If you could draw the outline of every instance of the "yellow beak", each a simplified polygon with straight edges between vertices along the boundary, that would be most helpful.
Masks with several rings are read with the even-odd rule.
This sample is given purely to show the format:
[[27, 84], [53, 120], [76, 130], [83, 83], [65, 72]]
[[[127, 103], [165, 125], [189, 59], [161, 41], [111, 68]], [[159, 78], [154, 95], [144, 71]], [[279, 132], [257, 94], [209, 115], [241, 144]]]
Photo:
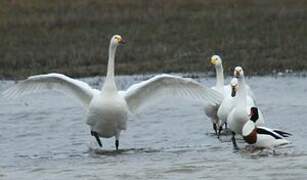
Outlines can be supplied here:
[[216, 60], [215, 59], [211, 59], [211, 64], [215, 65], [216, 64]]

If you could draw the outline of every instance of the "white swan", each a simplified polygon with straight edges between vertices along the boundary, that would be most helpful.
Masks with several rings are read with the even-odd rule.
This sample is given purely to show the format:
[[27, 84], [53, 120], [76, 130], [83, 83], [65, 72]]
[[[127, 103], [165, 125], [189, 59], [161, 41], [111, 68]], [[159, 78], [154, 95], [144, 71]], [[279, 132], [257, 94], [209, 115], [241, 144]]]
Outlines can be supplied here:
[[220, 94], [215, 91], [210, 89], [191, 79], [168, 75], [159, 75], [137, 84], [133, 85], [125, 91], [118, 91], [114, 79], [114, 62], [115, 52], [118, 45], [124, 43], [122, 36], [116, 35], [111, 38], [109, 49], [109, 55], [107, 71], [107, 75], [101, 91], [92, 88], [87, 84], [81, 81], [73, 79], [61, 74], [51, 73], [53, 74], [40, 75], [32, 76], [3, 92], [3, 96], [10, 98], [16, 97], [30, 93], [48, 90], [52, 90], [61, 92], [71, 96], [80, 101], [87, 111], [87, 119], [86, 123], [90, 126], [91, 135], [95, 137], [99, 145], [102, 146], [99, 137], [109, 138], [115, 136], [115, 143], [116, 149], [118, 149], [120, 132], [126, 129], [128, 110], [133, 113], [139, 112], [146, 107], [154, 104], [157, 100], [161, 100], [167, 96], [175, 96], [184, 97], [209, 103], [209, 104], [213, 105], [221, 103], [221, 99]]
[[[215, 66], [216, 74], [216, 85], [213, 87], [211, 88], [222, 94], [223, 98], [227, 96], [230, 96], [231, 90], [229, 86], [225, 86], [224, 83], [224, 76], [223, 72], [222, 59], [217, 55], [213, 55], [210, 62]], [[206, 114], [211, 120], [215, 133], [218, 135], [219, 121], [217, 114], [220, 104], [213, 106], [209, 104], [206, 104], [204, 108], [204, 110]]]
[[234, 106], [235, 98], [237, 91], [239, 87], [238, 83], [238, 79], [234, 77], [234, 79], [233, 77], [230, 83], [231, 93], [231, 95], [229, 96], [225, 96], [221, 104], [218, 109], [217, 115], [219, 120], [219, 129], [218, 136], [219, 136], [223, 126], [225, 123], [226, 127], [224, 128], [227, 128], [227, 117], [229, 113], [230, 113]]
[[247, 121], [243, 127], [242, 132], [243, 139], [249, 144], [251, 144], [255, 147], [260, 148], [267, 148], [271, 149], [274, 147], [284, 145], [289, 143], [289, 141], [284, 138], [290, 136], [291, 134], [280, 130], [272, 129], [269, 128], [256, 126], [255, 122], [257, 121], [256, 117], [255, 119], [252, 118], [248, 121]]
[[[245, 123], [250, 119], [251, 111], [252, 107], [256, 107], [256, 105], [252, 97], [249, 96], [247, 91], [244, 74], [242, 67], [237, 66], [234, 71], [234, 76], [239, 79], [238, 80], [239, 84], [239, 88], [235, 101], [233, 109], [232, 109], [227, 118], [227, 122], [229, 126], [230, 129], [233, 133], [232, 141], [235, 148], [237, 149], [237, 145], [235, 141], [235, 134], [239, 134], [242, 135], [242, 129]], [[258, 120], [257, 121], [256, 125], [263, 125], [264, 123], [264, 118], [262, 113], [259, 109], [256, 116]]]
[[[223, 98], [227, 98], [226, 102], [233, 97], [230, 96], [232, 92], [231, 85], [224, 85], [224, 75], [222, 61], [221, 57], [217, 55], [213, 55], [210, 62], [215, 66], [216, 74], [216, 85], [211, 88], [217, 91], [223, 95]], [[227, 110], [223, 111], [223, 115], [221, 116], [226, 116], [226, 117], [222, 117], [224, 120], [221, 120], [218, 114], [219, 108], [220, 110], [220, 105], [214, 106], [210, 105], [206, 105], [205, 108], [205, 112], [207, 116], [211, 119], [213, 126], [213, 128], [218, 136], [219, 136], [224, 124], [227, 126], [226, 123], [227, 123], [225, 119], [226, 119], [227, 116], [232, 107], [229, 107]], [[247, 91], [250, 96], [255, 100], [255, 98], [254, 93], [253, 93], [248, 85], [246, 85]], [[225, 102], [223, 107], [224, 108], [225, 106]]]
[[[223, 126], [225, 123], [225, 127], [227, 130], [227, 118], [229, 114], [233, 108], [234, 107], [235, 97], [239, 88], [238, 79], [235, 77], [233, 77], [229, 85], [231, 90], [231, 95], [229, 96], [230, 95], [225, 96], [221, 104], [218, 109], [217, 115], [219, 120], [219, 127], [218, 136], [219, 136]], [[256, 105], [254, 95], [249, 86], [246, 83], [246, 87], [248, 94], [247, 98], [248, 98], [247, 102], [254, 102]]]

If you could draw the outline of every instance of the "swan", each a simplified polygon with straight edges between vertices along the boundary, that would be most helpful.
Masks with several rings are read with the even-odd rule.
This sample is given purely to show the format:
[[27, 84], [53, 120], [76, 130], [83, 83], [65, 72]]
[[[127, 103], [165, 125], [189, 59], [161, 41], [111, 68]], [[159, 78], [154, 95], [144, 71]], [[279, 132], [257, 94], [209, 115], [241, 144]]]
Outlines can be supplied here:
[[[250, 120], [247, 121], [243, 127], [242, 132], [243, 139], [249, 144], [251, 144], [255, 147], [260, 148], [267, 148], [271, 149], [277, 146], [279, 146], [284, 145], [289, 143], [290, 142], [284, 138], [287, 137], [291, 135], [291, 134], [280, 130], [272, 129], [264, 127], [256, 126], [255, 122], [259, 119], [255, 118], [251, 118], [254, 116], [251, 116]], [[257, 112], [257, 108], [255, 106], [252, 110], [252, 114]]]
[[[249, 96], [247, 90], [246, 85], [243, 68], [239, 66], [237, 66], [234, 71], [234, 75], [237, 79], [238, 77], [239, 88], [235, 99], [234, 106], [230, 113], [228, 114], [227, 118], [227, 122], [229, 126], [229, 128], [232, 132], [232, 141], [235, 149], [238, 149], [238, 147], [235, 140], [235, 134], [239, 134], [242, 135], [242, 129], [245, 123], [250, 119], [249, 117], [251, 114], [252, 107], [256, 107], [255, 100], [254, 102], [253, 98]], [[262, 111], [258, 110], [257, 109], [257, 114], [254, 114], [254, 116], [257, 116], [258, 121], [257, 119], [256, 125], [259, 126], [264, 125], [264, 119]]]
[[[213, 55], [210, 62], [215, 66], [216, 74], [216, 85], [212, 87], [210, 87], [214, 90], [215, 90], [221, 94], [223, 98], [228, 96], [229, 95], [230, 97], [231, 90], [229, 86], [225, 86], [224, 83], [224, 76], [223, 72], [222, 59], [217, 55]], [[216, 134], [218, 135], [219, 120], [217, 114], [220, 104], [216, 105], [213, 106], [209, 104], [205, 104], [204, 110], [206, 115], [210, 118], [213, 126], [213, 128]]]
[[[215, 66], [216, 74], [216, 85], [212, 87], [211, 88], [217, 91], [223, 95], [223, 98], [227, 98], [226, 103], [231, 97], [232, 89], [230, 84], [228, 85], [224, 85], [224, 75], [222, 61], [221, 57], [217, 55], [213, 55], [210, 62]], [[215, 132], [218, 136], [223, 128], [224, 123], [226, 128], [227, 128], [227, 123], [225, 119], [227, 119], [225, 117], [221, 117], [225, 120], [221, 120], [218, 114], [219, 108], [220, 110], [220, 104], [216, 106], [209, 105], [205, 105], [205, 114], [210, 118], [213, 125], [213, 128]], [[249, 96], [253, 98], [254, 102], [256, 98], [255, 98], [254, 94], [251, 90], [251, 88], [247, 85], [246, 84], [247, 93], [248, 91]], [[231, 108], [222, 112], [228, 113]], [[223, 107], [224, 109], [225, 105], [225, 103]], [[222, 115], [227, 116], [227, 114]]]
[[239, 87], [238, 86], [238, 79], [234, 77], [235, 78], [232, 78], [230, 82], [231, 94], [230, 96], [226, 96], [224, 97], [222, 102], [218, 109], [217, 115], [219, 120], [219, 125], [218, 138], [220, 134], [223, 126], [225, 123], [225, 129], [227, 129], [227, 117], [228, 115], [231, 111], [234, 105], [235, 98], [237, 91]]
[[40, 75], [31, 76], [25, 80], [20, 82], [3, 92], [2, 95], [7, 98], [14, 98], [31, 93], [39, 92], [48, 90], [52, 90], [60, 92], [70, 96], [79, 101], [83, 106], [87, 112], [86, 123], [90, 128], [90, 134], [94, 136], [99, 146], [103, 147], [99, 137], [108, 138], [115, 137], [115, 146], [118, 151], [120, 131], [127, 129], [127, 119], [129, 111], [133, 114], [138, 113], [146, 108], [154, 105], [158, 100], [162, 100], [167, 96], [173, 96], [206, 102], [213, 105], [221, 103], [221, 98], [219, 93], [189, 78], [183, 78], [166, 74], [158, 75], [145, 81], [132, 85], [125, 91], [118, 91], [115, 83], [114, 70], [115, 53], [118, 45], [126, 43], [120, 35], [114, 35], [111, 39], [109, 47], [109, 55], [106, 78], [101, 90], [91, 88], [88, 84], [79, 80], [73, 79], [62, 74], [53, 73]]
[[[225, 96], [221, 104], [218, 109], [217, 115], [219, 120], [219, 125], [218, 138], [220, 134], [223, 126], [225, 123], [225, 129], [227, 129], [227, 118], [229, 114], [233, 108], [234, 107], [235, 97], [239, 88], [238, 79], [235, 77], [234, 76], [231, 80], [230, 84], [231, 94], [230, 96]], [[246, 88], [248, 93], [247, 100], [249, 102], [253, 102], [256, 106], [254, 95], [249, 86], [246, 83]]]

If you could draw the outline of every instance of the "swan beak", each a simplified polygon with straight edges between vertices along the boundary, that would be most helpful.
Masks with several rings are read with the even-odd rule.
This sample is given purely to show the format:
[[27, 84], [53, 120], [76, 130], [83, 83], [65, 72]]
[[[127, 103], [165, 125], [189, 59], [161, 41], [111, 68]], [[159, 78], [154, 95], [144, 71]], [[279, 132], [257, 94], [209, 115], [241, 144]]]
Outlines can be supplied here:
[[234, 74], [235, 77], [238, 78], [240, 77], [240, 72], [239, 71], [235, 71]]
[[122, 38], [119, 40], [119, 44], [126, 44], [127, 41]]
[[211, 64], [215, 65], [216, 64], [216, 60], [215, 59], [211, 59]]

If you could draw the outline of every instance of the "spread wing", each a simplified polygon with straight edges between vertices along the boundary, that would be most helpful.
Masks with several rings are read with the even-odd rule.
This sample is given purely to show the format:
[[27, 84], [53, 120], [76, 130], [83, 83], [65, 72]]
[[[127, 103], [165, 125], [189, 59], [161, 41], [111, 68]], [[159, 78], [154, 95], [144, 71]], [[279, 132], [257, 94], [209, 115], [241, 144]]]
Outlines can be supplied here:
[[203, 85], [192, 79], [188, 78], [184, 78], [177, 76], [162, 74], [154, 77], [145, 81], [135, 84], [130, 87], [124, 92], [122, 93], [127, 102], [129, 109], [133, 114], [139, 112], [145, 108], [150, 106], [164, 99], [165, 97], [170, 96], [194, 100], [203, 103], [209, 103], [214, 105], [222, 103], [223, 95], [216, 91]]
[[32, 76], [25, 80], [18, 83], [12, 87], [3, 92], [2, 95], [7, 98], [16, 98], [27, 94], [46, 91], [51, 90], [60, 92], [73, 97], [77, 99], [87, 108], [94, 94], [98, 92], [98, 90], [92, 88], [87, 84], [81, 81], [70, 78], [64, 75], [55, 73], [50, 73], [52, 74], [38, 75]]

